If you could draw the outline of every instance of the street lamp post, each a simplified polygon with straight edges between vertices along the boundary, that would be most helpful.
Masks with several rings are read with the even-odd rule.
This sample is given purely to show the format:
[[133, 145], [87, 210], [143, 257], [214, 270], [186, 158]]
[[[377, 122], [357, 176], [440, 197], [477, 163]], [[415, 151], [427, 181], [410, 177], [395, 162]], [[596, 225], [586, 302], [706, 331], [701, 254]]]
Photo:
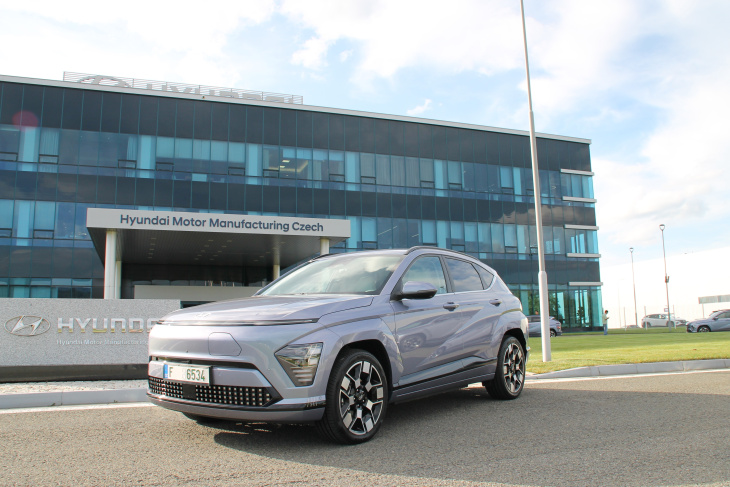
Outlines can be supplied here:
[[[669, 330], [671, 318], [671, 310], [669, 302], [668, 284], [669, 278], [667, 274], [666, 259], [665, 245], [664, 238], [664, 233], [665, 225], [660, 223], [659, 227], [661, 231], [662, 237], [662, 242], [664, 262], [665, 278], [665, 283], [667, 303], [667, 326]], [[676, 322], [673, 327], [676, 328]]]
[[544, 244], [541, 211], [541, 194], [536, 141], [532, 103], [529, 68], [524, 9], [524, 1], [520, 0], [522, 20], [525, 60], [528, 101], [531, 154], [533, 183], [534, 189], [537, 245], [539, 266], [538, 278], [541, 327], [541, 338], [543, 362], [551, 362], [551, 349], [549, 319], [548, 291], [547, 286], [548, 282], [545, 267]]
[[632, 246], [630, 249], [632, 269], [632, 275], [633, 291], [634, 297], [635, 319], [635, 324], [637, 327], [639, 326], [638, 321], [638, 317], [636, 297], [635, 279], [634, 268], [633, 253], [634, 249]]

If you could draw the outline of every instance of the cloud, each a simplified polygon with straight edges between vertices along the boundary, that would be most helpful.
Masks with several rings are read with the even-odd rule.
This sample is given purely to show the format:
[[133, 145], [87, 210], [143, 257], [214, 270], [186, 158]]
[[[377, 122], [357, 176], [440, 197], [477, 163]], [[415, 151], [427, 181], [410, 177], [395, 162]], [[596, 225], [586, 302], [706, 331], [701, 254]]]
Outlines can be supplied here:
[[412, 109], [406, 111], [409, 116], [417, 116], [422, 114], [431, 108], [432, 100], [428, 99], [426, 99], [423, 104], [420, 105]]
[[332, 42], [321, 38], [315, 37], [305, 41], [303, 48], [294, 52], [291, 59], [293, 64], [301, 65], [306, 68], [314, 70], [319, 70], [327, 66], [326, 58], [329, 46]]
[[339, 56], [340, 61], [343, 62], [347, 61], [352, 55], [354, 51], [352, 50], [345, 50], [347, 51], [342, 51]]
[[[730, 76], [730, 63], [720, 46], [727, 44], [727, 36], [720, 40], [713, 24], [726, 7], [713, 14], [712, 7], [695, 8], [677, 2], [670, 4], [678, 8], [663, 13], [664, 29], [683, 39], [683, 43], [669, 42], [655, 54], [667, 61], [653, 66], [652, 82], [646, 86], [632, 87], [627, 84], [622, 86], [646, 107], [656, 110], [659, 115], [654, 123], [637, 127], [641, 136], [637, 153], [629, 155], [619, 147], [593, 159], [599, 217], [603, 233], [613, 244], [627, 245], [650, 241], [660, 222], [675, 230], [689, 248], [719, 243], [729, 235], [715, 223], [726, 221], [730, 215], [730, 207], [724, 182], [728, 179], [727, 156], [730, 151], [730, 141], [726, 134], [726, 114], [730, 109], [730, 95], [725, 82]], [[709, 227], [716, 229], [709, 239], [706, 231]]]
[[484, 1], [472, 0], [461, 2], [454, 8], [444, 8], [443, 2], [410, 0], [396, 2], [377, 0], [365, 2], [341, 2], [330, 0], [314, 0], [306, 2], [284, 0], [281, 5], [281, 13], [313, 31], [320, 42], [328, 46], [339, 40], [356, 42], [359, 61], [351, 78], [357, 84], [366, 85], [376, 78], [390, 78], [402, 69], [415, 66], [427, 66], [454, 73], [471, 70], [487, 74], [519, 66], [520, 52], [519, 10], [495, 0]]
[[187, 52], [218, 53], [226, 44], [229, 35], [243, 24], [264, 22], [274, 11], [275, 5], [273, 0], [250, 0], [241, 8], [240, 2], [230, 1], [219, 2], [209, 8], [187, 9], [182, 4], [178, 7], [168, 3], [133, 0], [125, 1], [122, 8], [116, 5], [80, 0], [61, 2], [50, 0], [39, 0], [31, 2], [2, 2], [0, 6], [5, 11], [27, 16], [34, 19], [42, 18], [59, 26], [74, 29], [89, 27], [93, 29], [105, 29], [112, 34], [126, 32], [126, 43], [136, 38], [145, 40], [164, 52]]

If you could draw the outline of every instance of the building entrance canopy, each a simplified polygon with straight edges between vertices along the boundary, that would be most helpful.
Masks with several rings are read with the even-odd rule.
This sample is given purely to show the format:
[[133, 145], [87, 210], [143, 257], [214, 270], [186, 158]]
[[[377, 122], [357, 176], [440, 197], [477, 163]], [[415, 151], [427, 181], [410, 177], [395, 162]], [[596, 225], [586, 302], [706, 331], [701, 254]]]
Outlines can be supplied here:
[[87, 213], [87, 227], [98, 254], [105, 263], [105, 298], [109, 289], [111, 294], [118, 294], [122, 263], [149, 264], [172, 264], [230, 266], [272, 266], [276, 278], [280, 268], [289, 266], [317, 253], [327, 253], [330, 247], [350, 237], [350, 220], [321, 219], [231, 214], [89, 208]]

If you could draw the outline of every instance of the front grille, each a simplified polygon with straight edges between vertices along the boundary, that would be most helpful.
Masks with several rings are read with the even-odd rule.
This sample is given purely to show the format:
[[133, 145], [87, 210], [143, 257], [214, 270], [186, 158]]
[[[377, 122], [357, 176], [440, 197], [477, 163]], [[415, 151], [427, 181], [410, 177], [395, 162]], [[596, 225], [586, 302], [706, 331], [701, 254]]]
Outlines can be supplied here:
[[204, 403], [251, 407], [264, 407], [270, 405], [275, 399], [269, 388], [194, 384], [180, 383], [154, 377], [149, 377], [149, 389], [151, 393], [173, 398], [184, 399]]

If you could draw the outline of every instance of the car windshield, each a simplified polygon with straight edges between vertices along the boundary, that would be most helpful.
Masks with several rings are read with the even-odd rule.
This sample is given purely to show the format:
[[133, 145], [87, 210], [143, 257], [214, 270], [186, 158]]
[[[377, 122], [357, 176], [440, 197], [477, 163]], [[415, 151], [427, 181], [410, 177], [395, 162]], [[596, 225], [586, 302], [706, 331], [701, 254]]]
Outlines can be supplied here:
[[335, 257], [315, 260], [298, 268], [283, 276], [269, 287], [261, 291], [260, 295], [325, 294], [361, 294], [374, 295], [379, 294], [385, 284], [405, 255], [360, 254], [356, 255], [340, 255]]

